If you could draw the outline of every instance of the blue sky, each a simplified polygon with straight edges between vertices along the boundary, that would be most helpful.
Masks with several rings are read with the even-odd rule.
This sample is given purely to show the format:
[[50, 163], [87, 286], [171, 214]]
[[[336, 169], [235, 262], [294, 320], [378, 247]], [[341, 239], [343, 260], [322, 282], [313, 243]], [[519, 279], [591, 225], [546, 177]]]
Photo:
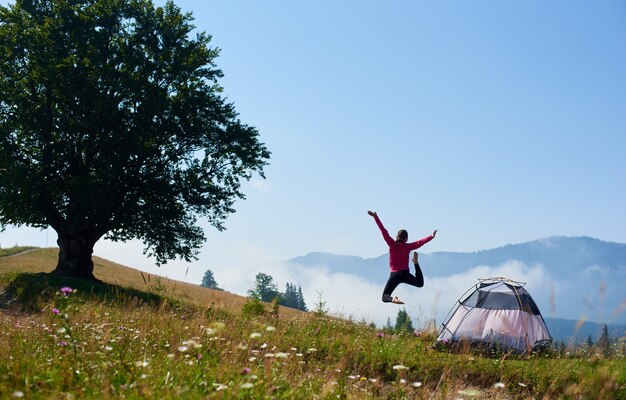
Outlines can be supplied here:
[[[556, 235], [593, 237], [626, 244], [626, 158], [626, 4], [621, 1], [535, 1], [513, 2], [483, 1], [314, 1], [302, 2], [272, 1], [176, 1], [183, 10], [192, 12], [198, 29], [213, 35], [212, 45], [222, 50], [217, 63], [226, 76], [220, 81], [229, 100], [234, 102], [243, 122], [255, 126], [272, 154], [265, 181], [256, 177], [244, 187], [248, 199], [237, 203], [221, 234], [204, 223], [207, 240], [198, 261], [189, 265], [176, 261], [157, 269], [141, 255], [141, 242], [124, 244], [98, 243], [95, 254], [128, 265], [198, 283], [207, 267], [213, 270], [219, 284], [232, 291], [246, 293], [256, 273], [272, 264], [317, 250], [373, 258], [388, 250], [367, 210], [376, 210], [391, 233], [405, 227], [411, 239], [418, 239], [439, 228], [439, 234], [423, 251], [474, 251]], [[0, 235], [1, 246], [17, 244], [54, 245], [55, 233], [24, 229], [9, 229]]]

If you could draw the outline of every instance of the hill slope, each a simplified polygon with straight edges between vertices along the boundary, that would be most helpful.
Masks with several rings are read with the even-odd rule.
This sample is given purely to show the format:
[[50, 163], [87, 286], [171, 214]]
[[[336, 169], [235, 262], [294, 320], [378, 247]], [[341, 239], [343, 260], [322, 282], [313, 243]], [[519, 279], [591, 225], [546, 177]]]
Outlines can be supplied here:
[[[0, 283], [21, 281], [37, 288], [31, 295], [37, 297], [46, 291], [45, 303], [28, 314], [0, 311], [0, 397], [37, 399], [64, 398], [157, 398], [162, 399], [249, 398], [303, 399], [314, 398], [349, 398], [353, 399], [478, 397], [491, 399], [564, 398], [626, 399], [626, 371], [623, 367], [623, 351], [619, 346], [608, 359], [588, 352], [562, 357], [554, 353], [533, 355], [523, 359], [509, 355], [497, 358], [465, 352], [438, 351], [432, 348], [433, 332], [425, 332], [420, 335], [383, 333], [369, 326], [318, 314], [280, 308], [280, 316], [246, 303], [238, 309], [242, 297], [169, 280], [146, 276], [138, 271], [96, 258], [96, 277], [115, 285], [104, 298], [88, 288], [108, 285], [55, 277], [45, 274], [56, 261], [56, 249], [42, 249], [0, 259]], [[162, 296], [155, 302], [137, 300], [149, 299], [154, 291]], [[123, 285], [146, 290], [124, 290]]]
[[[204, 288], [198, 285], [178, 281], [153, 275], [97, 257], [93, 257], [95, 277], [106, 283], [117, 286], [166, 295], [172, 297], [198, 305], [207, 307], [211, 305], [231, 311], [240, 310], [247, 301], [246, 297], [223, 291]], [[48, 248], [46, 249], [31, 249], [15, 255], [0, 257], [0, 274], [7, 273], [30, 273], [51, 272], [56, 264], [58, 255], [58, 248]], [[298, 315], [299, 311], [281, 306], [281, 314], [288, 316]]]

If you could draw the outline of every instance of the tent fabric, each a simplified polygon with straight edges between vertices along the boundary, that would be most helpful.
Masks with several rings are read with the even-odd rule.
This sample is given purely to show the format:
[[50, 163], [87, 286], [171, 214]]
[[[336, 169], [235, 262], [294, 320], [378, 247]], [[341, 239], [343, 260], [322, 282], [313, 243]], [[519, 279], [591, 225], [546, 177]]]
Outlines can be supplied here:
[[458, 302], [456, 308], [449, 313], [449, 317], [443, 324], [436, 341], [441, 342], [468, 341], [472, 343], [491, 345], [497, 345], [505, 349], [511, 349], [521, 352], [549, 344], [552, 339], [536, 304], [530, 295], [521, 285], [507, 283], [504, 278], [494, 278], [495, 282], [482, 282], [475, 287], [473, 292], [463, 300]]

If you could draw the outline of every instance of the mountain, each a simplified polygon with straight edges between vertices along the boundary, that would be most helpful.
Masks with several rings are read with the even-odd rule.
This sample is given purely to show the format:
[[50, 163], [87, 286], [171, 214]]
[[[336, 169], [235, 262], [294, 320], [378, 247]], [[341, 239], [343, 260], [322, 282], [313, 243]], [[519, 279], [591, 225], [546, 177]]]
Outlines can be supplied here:
[[[587, 321], [579, 321], [554, 318], [544, 318], [545, 322], [554, 341], [561, 341], [566, 343], [571, 342], [579, 344], [585, 343], [590, 337], [593, 343], [597, 343], [601, 335], [604, 324]], [[608, 324], [607, 329], [610, 338], [614, 339], [626, 337], [626, 325]]]
[[[425, 278], [425, 287], [434, 282], [462, 281], [466, 288], [476, 284], [478, 278], [489, 278], [484, 274], [498, 274], [528, 283], [527, 287], [545, 316], [577, 320], [582, 318], [591, 321], [626, 324], [626, 244], [602, 241], [594, 238], [554, 236], [520, 244], [511, 244], [498, 248], [467, 253], [449, 252], [420, 253], [420, 262]], [[388, 255], [384, 254], [378, 257], [366, 259], [360, 257], [317, 252], [313, 252], [305, 256], [293, 258], [288, 262], [308, 267], [323, 267], [333, 272], [356, 275], [362, 279], [382, 286], [388, 277]], [[462, 292], [457, 294], [456, 298], [462, 296]]]

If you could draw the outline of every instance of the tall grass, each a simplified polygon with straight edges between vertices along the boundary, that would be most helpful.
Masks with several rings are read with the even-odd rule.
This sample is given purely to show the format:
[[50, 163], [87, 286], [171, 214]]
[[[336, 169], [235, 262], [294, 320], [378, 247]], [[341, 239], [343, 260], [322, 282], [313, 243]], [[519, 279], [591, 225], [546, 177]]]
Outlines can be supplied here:
[[147, 278], [140, 278], [143, 289], [105, 283], [99, 284], [63, 279], [35, 271], [28, 273], [11, 272], [0, 275], [0, 292], [13, 301], [0, 315], [0, 398], [56, 399], [65, 398], [253, 399], [266, 398], [289, 399], [376, 399], [454, 399], [458, 398], [521, 399], [626, 399], [626, 362], [622, 353], [609, 357], [542, 353], [523, 359], [508, 355], [486, 356], [469, 352], [453, 353], [432, 349], [434, 332], [395, 334], [385, 333], [371, 326], [328, 316], [323, 308], [315, 313], [302, 313], [277, 306], [244, 299], [234, 307], [222, 307], [217, 300], [205, 303], [189, 301], [166, 280], [150, 287]]

